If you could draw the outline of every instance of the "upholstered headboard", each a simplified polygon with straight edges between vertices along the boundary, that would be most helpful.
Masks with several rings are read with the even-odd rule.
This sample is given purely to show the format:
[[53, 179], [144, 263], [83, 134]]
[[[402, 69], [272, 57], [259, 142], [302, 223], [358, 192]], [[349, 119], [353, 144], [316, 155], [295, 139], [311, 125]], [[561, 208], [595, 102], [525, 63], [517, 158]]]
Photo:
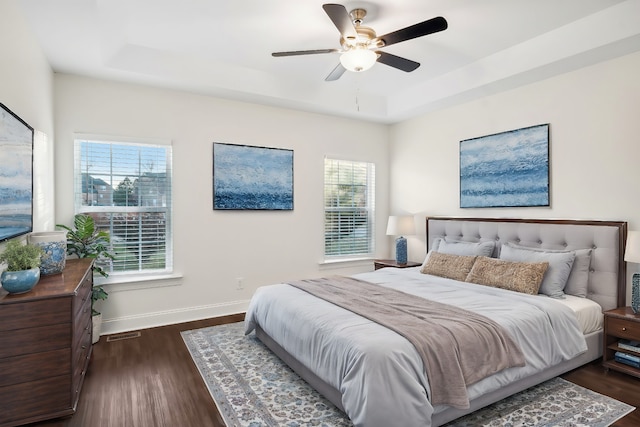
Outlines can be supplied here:
[[624, 248], [627, 231], [627, 223], [611, 221], [555, 220], [546, 220], [475, 218], [430, 217], [426, 219], [427, 249], [431, 249], [433, 241], [437, 237], [469, 242], [496, 241], [496, 257], [502, 243], [512, 242], [525, 246], [547, 249], [565, 250], [592, 249], [587, 298], [596, 301], [606, 310], [626, 305], [626, 264], [624, 260]]

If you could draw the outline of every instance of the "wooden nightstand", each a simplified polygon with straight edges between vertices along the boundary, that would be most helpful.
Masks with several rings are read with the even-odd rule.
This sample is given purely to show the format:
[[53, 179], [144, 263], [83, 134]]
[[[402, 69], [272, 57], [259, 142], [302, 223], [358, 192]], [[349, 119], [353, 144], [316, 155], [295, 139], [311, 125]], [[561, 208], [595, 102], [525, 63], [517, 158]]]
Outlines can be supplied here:
[[603, 357], [603, 366], [608, 369], [613, 369], [640, 378], [640, 368], [636, 368], [632, 366], [620, 363], [614, 360], [615, 353], [618, 351], [640, 357], [640, 353], [623, 349], [618, 346], [618, 341], [621, 339], [640, 341], [640, 314], [634, 314], [630, 307], [622, 307], [604, 312], [604, 334]]
[[405, 264], [398, 264], [395, 260], [387, 259], [374, 259], [374, 268], [375, 270], [386, 267], [404, 268], [420, 266], [422, 264], [420, 263], [410, 261]]

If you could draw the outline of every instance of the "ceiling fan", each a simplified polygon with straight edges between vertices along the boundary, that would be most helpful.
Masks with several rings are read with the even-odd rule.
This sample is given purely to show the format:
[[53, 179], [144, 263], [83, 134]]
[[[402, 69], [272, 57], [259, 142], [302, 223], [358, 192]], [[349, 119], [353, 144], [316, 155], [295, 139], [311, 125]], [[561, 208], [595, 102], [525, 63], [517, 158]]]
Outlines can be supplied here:
[[343, 5], [337, 4], [324, 4], [322, 7], [341, 34], [340, 43], [343, 49], [323, 49], [296, 51], [274, 52], [272, 56], [277, 57], [332, 53], [341, 53], [340, 62], [324, 80], [333, 81], [339, 79], [346, 70], [357, 72], [365, 71], [372, 67], [375, 63], [379, 62], [406, 72], [412, 72], [421, 65], [414, 61], [385, 52], [378, 49], [394, 44], [445, 30], [448, 26], [446, 19], [442, 17], [436, 17], [378, 37], [373, 29], [362, 25], [363, 19], [367, 13], [365, 9], [354, 9], [349, 13]]

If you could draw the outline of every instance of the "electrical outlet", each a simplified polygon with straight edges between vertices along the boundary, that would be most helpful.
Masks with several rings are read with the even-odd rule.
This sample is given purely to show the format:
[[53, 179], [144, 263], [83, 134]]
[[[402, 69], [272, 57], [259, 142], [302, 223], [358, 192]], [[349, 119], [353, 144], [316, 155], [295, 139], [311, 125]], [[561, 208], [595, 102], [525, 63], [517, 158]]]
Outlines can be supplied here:
[[242, 277], [237, 277], [236, 280], [236, 288], [237, 290], [241, 290], [244, 289], [243, 284], [244, 278]]

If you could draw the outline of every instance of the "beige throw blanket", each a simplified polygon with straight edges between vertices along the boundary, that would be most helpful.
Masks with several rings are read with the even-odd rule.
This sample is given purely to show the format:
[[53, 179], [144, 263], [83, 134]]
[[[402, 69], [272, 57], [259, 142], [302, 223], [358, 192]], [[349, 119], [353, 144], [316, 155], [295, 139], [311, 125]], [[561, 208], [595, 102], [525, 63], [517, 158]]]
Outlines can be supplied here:
[[519, 347], [499, 324], [481, 315], [453, 306], [432, 301], [368, 282], [348, 277], [333, 276], [328, 278], [313, 279], [289, 282], [293, 286], [382, 325], [403, 336], [413, 344], [423, 361], [431, 390], [430, 400], [433, 405], [444, 404], [459, 408], [469, 408], [467, 386], [504, 369], [525, 364], [525, 359]]

